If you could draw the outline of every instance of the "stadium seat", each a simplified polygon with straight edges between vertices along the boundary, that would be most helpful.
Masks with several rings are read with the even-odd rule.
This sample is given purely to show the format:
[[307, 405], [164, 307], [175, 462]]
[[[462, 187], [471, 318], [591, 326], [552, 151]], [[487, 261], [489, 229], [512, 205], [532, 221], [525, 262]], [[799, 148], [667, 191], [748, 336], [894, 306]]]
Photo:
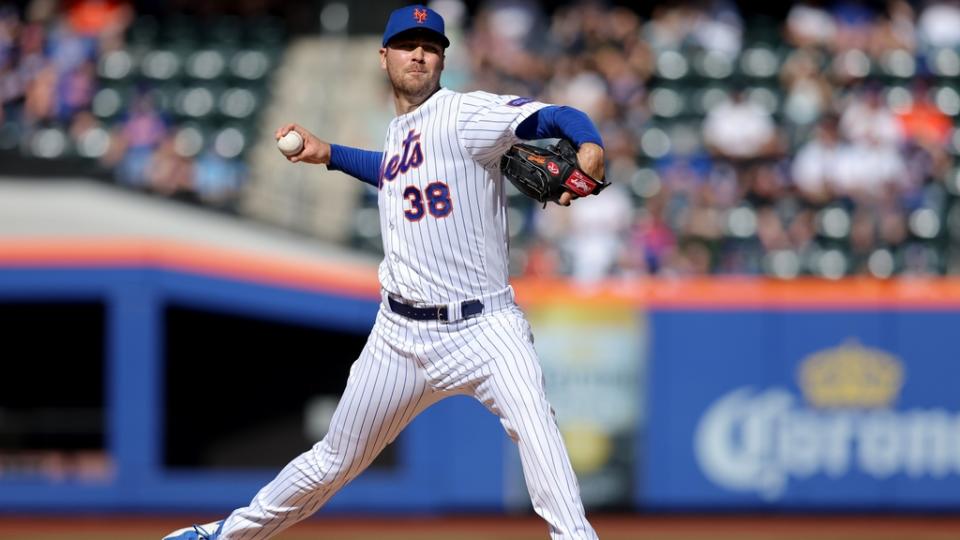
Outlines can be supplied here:
[[226, 65], [226, 59], [224, 54], [221, 50], [205, 48], [192, 53], [187, 58], [185, 66], [185, 74], [193, 79], [208, 80], [219, 78], [225, 71]]
[[941, 235], [944, 229], [941, 215], [936, 209], [926, 206], [924, 206], [911, 211], [908, 218], [908, 224], [909, 230], [912, 236], [921, 242], [926, 242], [934, 240]]
[[769, 276], [781, 279], [792, 279], [802, 274], [804, 270], [804, 260], [799, 253], [793, 250], [786, 249], [767, 251], [762, 257], [762, 266], [765, 273]]
[[218, 105], [218, 109], [221, 115], [231, 118], [243, 120], [250, 118], [257, 108], [259, 99], [258, 95], [249, 89], [241, 87], [231, 87], [223, 92], [220, 97]]
[[747, 48], [741, 53], [737, 65], [739, 74], [752, 79], [768, 80], [777, 78], [782, 59], [776, 50], [771, 46], [762, 43], [758, 43]]
[[953, 244], [960, 245], [960, 199], [952, 198], [948, 204], [948, 209], [946, 213], [946, 227]]
[[899, 82], [908, 81], [916, 75], [917, 70], [916, 61], [912, 53], [903, 49], [895, 49], [885, 53], [878, 59], [877, 66], [878, 75], [891, 82]]
[[931, 89], [931, 98], [941, 112], [953, 118], [955, 123], [960, 117], [960, 94], [955, 86], [951, 84], [945, 84]]
[[750, 101], [762, 107], [772, 115], [776, 115], [780, 113], [780, 109], [782, 104], [782, 95], [778, 86], [763, 86], [759, 85], [749, 87], [746, 91], [747, 97]]
[[196, 85], [186, 87], [177, 92], [174, 103], [174, 111], [178, 116], [196, 119], [202, 119], [214, 113], [219, 95], [219, 89], [213, 85]]
[[108, 52], [101, 57], [98, 62], [97, 75], [102, 79], [110, 81], [118, 81], [126, 79], [133, 73], [134, 67], [134, 60], [130, 52], [125, 49], [119, 49]]
[[117, 86], [105, 86], [99, 89], [94, 95], [91, 105], [91, 109], [94, 115], [103, 120], [110, 120], [115, 118], [128, 107], [131, 90], [128, 86], [115, 85]]
[[269, 55], [265, 51], [258, 49], [241, 49], [232, 55], [229, 66], [230, 75], [243, 80], [252, 81], [259, 81], [263, 79], [271, 67], [271, 60]]
[[825, 246], [820, 249], [813, 250], [807, 257], [806, 264], [809, 271], [814, 275], [818, 277], [835, 280], [843, 277], [847, 275], [851, 268], [851, 262], [849, 254], [842, 249], [835, 247], [829, 247]]
[[195, 122], [182, 123], [176, 130], [174, 137], [174, 148], [177, 153], [183, 157], [192, 158], [199, 154], [205, 148], [209, 136], [208, 129], [202, 124]]
[[927, 53], [926, 58], [926, 64], [931, 73], [943, 80], [951, 80], [960, 77], [960, 52], [949, 48], [940, 48]]
[[646, 200], [660, 193], [662, 187], [662, 183], [659, 175], [654, 168], [648, 165], [642, 165], [636, 169], [634, 173], [627, 181], [630, 192], [634, 200], [638, 207], [642, 207]]
[[727, 212], [725, 222], [725, 233], [727, 237], [737, 240], [742, 240], [755, 237], [757, 233], [757, 218], [756, 213], [752, 207], [747, 203], [743, 203]]
[[690, 66], [687, 57], [679, 51], [670, 49], [659, 52], [656, 57], [655, 72], [656, 77], [663, 81], [677, 81], [687, 77], [690, 73]]
[[734, 72], [736, 59], [731, 57], [727, 54], [716, 50], [700, 50], [693, 53], [692, 61], [694, 73], [704, 79], [709, 80], [724, 80], [731, 76]]
[[177, 77], [180, 73], [182, 61], [182, 56], [176, 52], [170, 49], [156, 49], [145, 54], [142, 59], [140, 65], [141, 74], [146, 78], [157, 81], [166, 81]]
[[944, 178], [944, 186], [948, 195], [953, 199], [960, 197], [960, 166], [954, 166]]
[[648, 98], [648, 102], [651, 113], [656, 117], [669, 119], [678, 117], [687, 111], [686, 94], [678, 90], [675, 86], [660, 85], [650, 91]]
[[839, 205], [831, 205], [819, 211], [816, 216], [816, 226], [818, 235], [822, 239], [838, 241], [847, 239], [850, 233], [851, 227], [851, 218], [849, 212]]
[[50, 160], [67, 158], [74, 155], [74, 149], [69, 137], [63, 128], [56, 126], [51, 126], [36, 130], [30, 139], [28, 149], [29, 153], [33, 156]]

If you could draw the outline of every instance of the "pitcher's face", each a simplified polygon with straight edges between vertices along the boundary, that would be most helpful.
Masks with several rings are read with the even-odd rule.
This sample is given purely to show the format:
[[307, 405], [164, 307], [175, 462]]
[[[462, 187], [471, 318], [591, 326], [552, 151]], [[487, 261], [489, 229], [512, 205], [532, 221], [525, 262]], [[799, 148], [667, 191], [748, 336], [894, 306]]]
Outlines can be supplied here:
[[444, 63], [444, 47], [430, 36], [412, 34], [407, 36], [401, 35], [389, 42], [386, 47], [380, 50], [382, 68], [386, 70], [392, 85], [397, 92], [418, 102], [417, 98], [429, 96], [439, 87], [439, 82]]

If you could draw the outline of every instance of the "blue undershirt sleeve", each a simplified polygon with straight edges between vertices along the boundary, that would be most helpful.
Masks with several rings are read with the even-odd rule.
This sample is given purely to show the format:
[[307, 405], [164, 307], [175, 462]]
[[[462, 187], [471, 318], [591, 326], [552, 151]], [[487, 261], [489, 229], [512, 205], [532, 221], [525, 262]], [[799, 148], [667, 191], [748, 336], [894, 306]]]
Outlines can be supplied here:
[[357, 148], [331, 144], [331, 154], [327, 169], [341, 171], [375, 187], [379, 185], [379, 175], [383, 152], [370, 151]]
[[530, 140], [548, 138], [562, 138], [569, 139], [578, 148], [587, 141], [603, 146], [602, 140], [596, 127], [587, 115], [581, 111], [572, 107], [551, 105], [540, 109], [528, 117], [517, 126], [515, 133], [519, 139]]

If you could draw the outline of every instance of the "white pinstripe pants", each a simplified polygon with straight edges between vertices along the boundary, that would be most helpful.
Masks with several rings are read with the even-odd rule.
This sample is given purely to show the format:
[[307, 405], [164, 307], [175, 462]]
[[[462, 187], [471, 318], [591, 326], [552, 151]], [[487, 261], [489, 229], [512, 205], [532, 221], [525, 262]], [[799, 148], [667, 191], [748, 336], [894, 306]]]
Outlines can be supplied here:
[[260, 490], [249, 506], [235, 510], [224, 523], [220, 540], [264, 540], [314, 513], [340, 489], [365, 469], [414, 417], [439, 400], [459, 393], [473, 396], [499, 417], [509, 436], [518, 443], [525, 479], [535, 512], [547, 521], [551, 540], [592, 540], [598, 537], [585, 516], [578, 485], [552, 411], [545, 397], [541, 369], [533, 346], [530, 328], [521, 311], [513, 304], [497, 311], [454, 323], [408, 320], [381, 306], [372, 332], [358, 360], [353, 365], [342, 397], [334, 414], [326, 437], [286, 466], [275, 479]]

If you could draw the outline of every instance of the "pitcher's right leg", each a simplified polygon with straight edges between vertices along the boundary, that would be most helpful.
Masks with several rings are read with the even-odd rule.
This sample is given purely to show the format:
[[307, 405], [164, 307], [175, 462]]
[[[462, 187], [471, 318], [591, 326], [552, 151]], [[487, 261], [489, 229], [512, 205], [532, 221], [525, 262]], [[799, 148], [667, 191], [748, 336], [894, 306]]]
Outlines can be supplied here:
[[342, 487], [366, 468], [417, 414], [442, 397], [429, 386], [416, 360], [401, 355], [388, 345], [379, 319], [362, 353], [351, 369], [345, 390], [333, 416], [328, 434], [310, 450], [297, 457], [284, 468], [275, 479], [260, 490], [249, 506], [235, 510], [225, 522], [218, 540], [262, 540], [277, 534], [291, 525], [313, 514]]

